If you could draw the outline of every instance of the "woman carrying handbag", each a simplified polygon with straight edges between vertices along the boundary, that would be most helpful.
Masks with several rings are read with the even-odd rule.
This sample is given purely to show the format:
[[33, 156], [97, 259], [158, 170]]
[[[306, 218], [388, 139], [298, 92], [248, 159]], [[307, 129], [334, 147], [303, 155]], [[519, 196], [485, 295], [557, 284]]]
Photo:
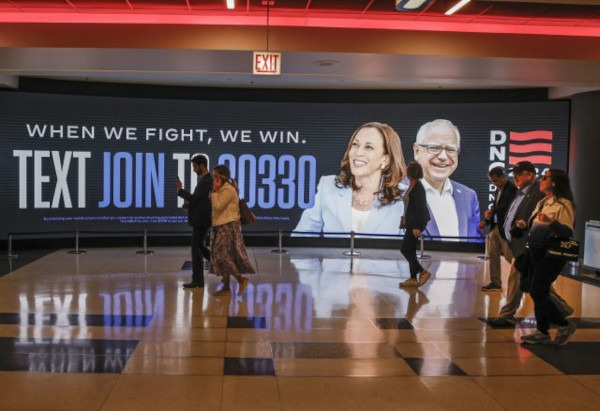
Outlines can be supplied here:
[[[569, 178], [565, 171], [554, 169], [550, 169], [541, 177], [540, 190], [547, 196], [538, 203], [529, 221], [528, 254], [528, 269], [530, 277], [530, 294], [534, 302], [534, 308], [537, 325], [537, 332], [520, 338], [524, 344], [552, 344], [560, 346], [565, 345], [576, 330], [575, 324], [566, 319], [564, 315], [550, 297], [550, 288], [564, 267], [567, 260], [562, 258], [551, 258], [547, 253], [549, 243], [556, 238], [568, 239], [572, 236], [575, 216], [575, 208]], [[549, 332], [551, 324], [557, 324], [558, 330], [555, 338], [552, 342]], [[523, 229], [527, 224], [522, 219], [515, 223]]]
[[240, 215], [238, 191], [235, 182], [231, 179], [229, 169], [224, 165], [217, 165], [213, 171], [213, 190], [211, 194], [213, 225], [211, 236], [211, 264], [214, 273], [223, 278], [223, 288], [211, 295], [219, 297], [231, 295], [230, 284], [230, 277], [233, 276], [237, 279], [239, 284], [238, 295], [242, 295], [248, 286], [249, 280], [241, 275], [244, 273], [253, 274], [255, 271], [249, 260], [240, 227]]

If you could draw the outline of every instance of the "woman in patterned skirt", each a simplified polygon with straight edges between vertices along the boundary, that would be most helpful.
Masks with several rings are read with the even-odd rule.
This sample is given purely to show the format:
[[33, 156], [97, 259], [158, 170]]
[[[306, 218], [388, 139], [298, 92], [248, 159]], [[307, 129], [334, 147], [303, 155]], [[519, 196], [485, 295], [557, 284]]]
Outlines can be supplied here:
[[216, 296], [231, 296], [230, 276], [234, 276], [239, 284], [238, 295], [242, 295], [246, 289], [249, 281], [242, 273], [256, 273], [249, 260], [241, 232], [238, 191], [234, 181], [230, 177], [230, 170], [224, 165], [217, 165], [213, 171], [213, 190], [211, 195], [213, 228], [211, 234], [211, 263], [214, 274], [223, 277], [223, 288], [211, 295]]

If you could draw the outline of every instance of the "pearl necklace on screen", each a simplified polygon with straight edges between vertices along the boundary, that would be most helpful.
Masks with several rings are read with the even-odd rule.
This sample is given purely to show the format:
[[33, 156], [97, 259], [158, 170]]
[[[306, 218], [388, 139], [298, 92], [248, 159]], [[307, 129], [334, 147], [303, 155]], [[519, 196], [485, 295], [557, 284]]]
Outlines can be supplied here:
[[356, 205], [362, 207], [370, 206], [375, 202], [376, 196], [375, 194], [367, 195], [361, 195], [356, 192], [353, 192], [353, 201], [354, 205]]

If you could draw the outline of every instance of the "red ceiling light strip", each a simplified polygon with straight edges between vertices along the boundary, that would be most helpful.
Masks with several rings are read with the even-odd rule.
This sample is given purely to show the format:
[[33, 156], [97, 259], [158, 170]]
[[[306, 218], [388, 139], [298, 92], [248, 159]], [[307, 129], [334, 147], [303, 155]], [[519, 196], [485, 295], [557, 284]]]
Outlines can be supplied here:
[[[526, 23], [521, 19], [493, 19], [482, 17], [464, 16], [432, 18], [421, 17], [416, 20], [399, 18], [389, 18], [389, 14], [382, 18], [366, 17], [362, 14], [360, 18], [349, 17], [346, 13], [327, 13], [326, 17], [317, 15], [289, 16], [271, 16], [269, 25], [281, 27], [297, 27], [400, 30], [446, 32], [547, 35], [560, 36], [600, 37], [600, 25], [592, 26], [582, 26], [585, 20], [551, 19], [542, 19], [530, 20]], [[124, 12], [107, 13], [87, 13], [43, 11], [35, 12], [0, 12], [0, 23], [110, 24], [189, 25], [256, 26], [264, 26], [265, 20], [264, 13], [246, 13], [242, 15], [204, 14], [200, 15], [188, 14], [148, 14]]]

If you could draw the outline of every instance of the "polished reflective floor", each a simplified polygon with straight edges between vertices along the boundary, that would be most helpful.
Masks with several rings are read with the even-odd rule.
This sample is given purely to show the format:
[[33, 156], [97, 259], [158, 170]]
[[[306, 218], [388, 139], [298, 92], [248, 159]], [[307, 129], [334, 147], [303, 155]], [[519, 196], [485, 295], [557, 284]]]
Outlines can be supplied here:
[[525, 347], [518, 343], [522, 335], [534, 332], [533, 303], [527, 295], [517, 315], [522, 321], [514, 328], [493, 328], [486, 322], [497, 315], [505, 299], [507, 266], [503, 266], [504, 293], [481, 293], [480, 286], [489, 282], [487, 263], [468, 253], [433, 252], [423, 264], [434, 276], [421, 290], [398, 289], [398, 282], [408, 277], [408, 265], [397, 250], [364, 250], [353, 260], [343, 255], [341, 249], [290, 249], [287, 254], [276, 254], [269, 248], [250, 248], [248, 252], [257, 270], [245, 294], [228, 298], [209, 296], [222, 285], [219, 278], [206, 273], [207, 288], [187, 290], [181, 286], [190, 279], [188, 247], [155, 248], [153, 256], [136, 254], [136, 248], [88, 249], [86, 254], [74, 255], [62, 250], [39, 255], [24, 264], [10, 262], [10, 270], [0, 277], [0, 409], [89, 410], [370, 410], [422, 409], [427, 410], [597, 410], [600, 403], [600, 287], [560, 276], [555, 289], [576, 309], [571, 318], [579, 326], [571, 342], [564, 347], [545, 346]]

